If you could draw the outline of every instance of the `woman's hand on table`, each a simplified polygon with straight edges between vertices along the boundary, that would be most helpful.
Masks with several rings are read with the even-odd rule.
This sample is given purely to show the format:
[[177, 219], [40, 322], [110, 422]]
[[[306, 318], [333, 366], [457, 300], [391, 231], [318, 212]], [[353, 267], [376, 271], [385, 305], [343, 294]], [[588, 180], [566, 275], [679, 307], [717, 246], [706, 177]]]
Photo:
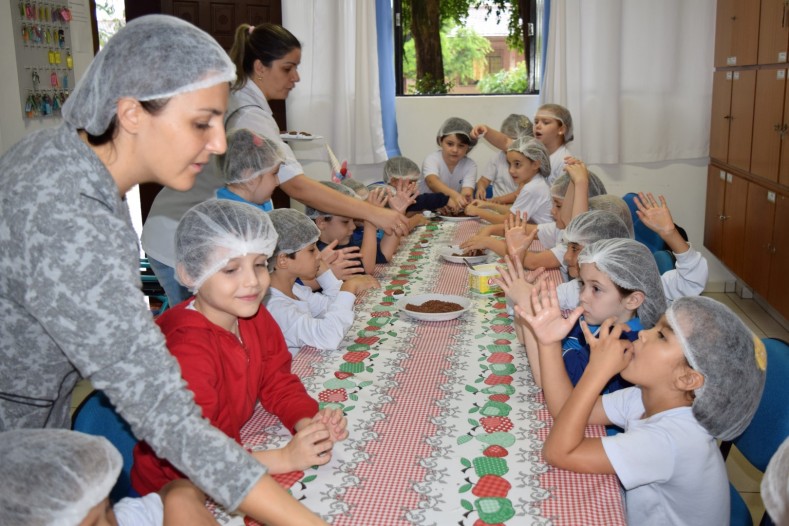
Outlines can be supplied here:
[[359, 275], [351, 277], [344, 281], [343, 285], [341, 287], [341, 291], [346, 291], [356, 295], [366, 290], [374, 288], [380, 288], [380, 284], [377, 279], [372, 276], [364, 274], [366, 275]]
[[559, 306], [559, 302], [555, 284], [543, 279], [531, 290], [531, 302], [533, 314], [526, 308], [516, 304], [514, 310], [519, 315], [530, 325], [539, 344], [547, 346], [561, 341], [568, 334], [583, 311], [582, 307], [576, 307], [565, 320], [562, 316], [562, 312]]
[[532, 232], [527, 232], [525, 219], [519, 211], [518, 213], [508, 215], [505, 219], [505, 229], [504, 233], [508, 254], [517, 261], [522, 262], [525, 254], [537, 235], [537, 229], [532, 230]]
[[349, 435], [347, 428], [347, 419], [344, 415], [341, 409], [335, 408], [322, 408], [313, 418], [313, 422], [321, 422], [326, 426], [330, 433], [330, 438], [333, 443], [339, 442], [345, 440]]

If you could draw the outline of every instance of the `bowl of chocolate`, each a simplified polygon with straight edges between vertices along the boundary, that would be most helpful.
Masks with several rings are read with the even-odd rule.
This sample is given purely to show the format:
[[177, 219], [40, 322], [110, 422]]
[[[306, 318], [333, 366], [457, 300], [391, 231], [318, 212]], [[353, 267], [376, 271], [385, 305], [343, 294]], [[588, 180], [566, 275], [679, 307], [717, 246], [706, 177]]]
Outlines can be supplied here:
[[466, 215], [463, 209], [455, 210], [449, 207], [450, 206], [446, 206], [436, 210], [436, 214], [442, 219], [448, 221], [464, 221], [468, 220], [479, 219], [475, 216], [470, 216]]
[[473, 250], [463, 250], [457, 245], [450, 245], [439, 248], [438, 252], [441, 258], [451, 263], [456, 263], [463, 264], [468, 263], [472, 265], [476, 265], [488, 261], [489, 251], [477, 249]]
[[445, 321], [457, 318], [463, 314], [469, 307], [471, 303], [468, 298], [461, 296], [438, 294], [422, 294], [420, 295], [407, 296], [398, 300], [395, 305], [401, 312], [414, 319], [425, 321]]

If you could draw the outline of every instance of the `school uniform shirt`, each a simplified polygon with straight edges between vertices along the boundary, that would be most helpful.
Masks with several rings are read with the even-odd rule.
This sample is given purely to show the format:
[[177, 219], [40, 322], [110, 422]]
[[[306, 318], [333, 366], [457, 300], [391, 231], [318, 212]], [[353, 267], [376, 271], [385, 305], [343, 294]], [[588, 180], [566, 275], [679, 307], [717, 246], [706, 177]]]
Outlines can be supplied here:
[[531, 180], [522, 187], [511, 208], [511, 212], [514, 213], [519, 211], [528, 214], [527, 222], [534, 224], [538, 224], [552, 221], [551, 211], [552, 203], [550, 189], [544, 177], [540, 175], [535, 175]]
[[429, 174], [437, 175], [445, 185], [454, 190], [460, 192], [463, 187], [475, 188], [477, 177], [477, 167], [475, 162], [467, 156], [460, 159], [454, 170], [450, 171], [445, 162], [442, 155], [442, 151], [439, 149], [427, 155], [422, 164], [422, 177], [420, 181], [419, 189], [420, 193], [431, 193], [432, 191], [427, 185], [425, 178]]
[[417, 196], [415, 202], [407, 208], [406, 212], [419, 212], [425, 210], [429, 210], [433, 211], [446, 206], [450, 198], [444, 194], [437, 192], [421, 193]]
[[639, 387], [632, 387], [603, 396], [602, 402], [607, 418], [614, 424], [624, 429], [624, 433], [601, 438], [603, 448], [626, 492], [627, 523], [642, 526], [686, 525], [691, 526], [724, 526], [730, 523], [730, 502], [729, 485], [725, 465], [715, 439], [699, 423], [693, 415], [691, 407], [680, 407], [661, 412], [648, 418], [644, 418], [644, 408]]
[[[381, 250], [380, 246], [384, 233], [382, 229], [377, 229], [376, 234], [376, 264], [381, 264], [389, 262]], [[351, 236], [349, 246], [357, 246], [361, 247], [363, 240], [365, 226], [357, 226]]]
[[[300, 419], [313, 417], [318, 411], [318, 404], [307, 393], [299, 378], [291, 372], [291, 355], [288, 351], [280, 329], [265, 307], [261, 306], [256, 315], [247, 319], [238, 318], [240, 339], [230, 332], [212, 323], [193, 307], [194, 300], [189, 300], [165, 311], [156, 321], [166, 338], [168, 349], [179, 362], [183, 378], [206, 419], [215, 427], [240, 444], [240, 429], [250, 418], [258, 401], [269, 412], [277, 416], [285, 427], [294, 432], [294, 426]], [[186, 477], [167, 461], [156, 456], [146, 442], [139, 442], [134, 448], [134, 462], [131, 475], [132, 487], [142, 495], [157, 491], [169, 481]], [[222, 459], [207, 457], [202, 460], [211, 466]], [[190, 441], [195, 437], [185, 436], [181, 440]]]
[[282, 331], [289, 351], [294, 357], [302, 347], [306, 345], [322, 349], [332, 350], [337, 349], [354, 320], [354, 309], [355, 295], [349, 292], [340, 290], [343, 283], [329, 270], [320, 275], [317, 280], [323, 292], [313, 292], [310, 287], [295, 283], [291, 291], [299, 299], [295, 300], [271, 286], [263, 301]]
[[[705, 258], [691, 246], [686, 252], [674, 255], [676, 259], [675, 269], [668, 271], [661, 275], [661, 281], [665, 296], [669, 304], [680, 297], [700, 295], [705, 288], [708, 276], [708, 264]], [[559, 299], [560, 308], [564, 310], [575, 308], [580, 302], [580, 285], [577, 279], [567, 282], [560, 284], [557, 288]]]
[[551, 168], [551, 173], [547, 179], [549, 186], [560, 176], [564, 173], [564, 166], [565, 168], [564, 158], [572, 155], [569, 150], [565, 145], [561, 145], [554, 153], [550, 155], [549, 159]]
[[271, 199], [262, 204], [258, 204], [247, 200], [223, 186], [224, 187], [217, 189], [214, 196], [218, 199], [224, 199], [239, 202], [253, 206], [265, 212], [273, 211], [273, 205]]
[[179, 365], [168, 351], [161, 331], [155, 326], [140, 287], [138, 240], [127, 207], [108, 169], [72, 128], [65, 123], [29, 134], [0, 157], [0, 224], [0, 338], [0, 430], [27, 427], [70, 427], [70, 404], [74, 386], [80, 378], [89, 379], [94, 388], [104, 391], [139, 439], [148, 440], [163, 457], [170, 459], [200, 487], [228, 509], [235, 509], [267, 469], [203, 418], [183, 382]]
[[158, 493], [151, 493], [140, 498], [128, 497], [123, 498], [112, 506], [118, 526], [163, 526], [163, 503]]
[[493, 187], [493, 197], [496, 197], [509, 194], [517, 190], [517, 185], [509, 173], [509, 167], [506, 156], [506, 152], [498, 151], [488, 162], [482, 176], [490, 181]]
[[550, 249], [562, 242], [562, 238], [564, 230], [557, 228], [554, 220], [549, 222], [541, 223], [537, 225], [537, 237], [545, 250]]

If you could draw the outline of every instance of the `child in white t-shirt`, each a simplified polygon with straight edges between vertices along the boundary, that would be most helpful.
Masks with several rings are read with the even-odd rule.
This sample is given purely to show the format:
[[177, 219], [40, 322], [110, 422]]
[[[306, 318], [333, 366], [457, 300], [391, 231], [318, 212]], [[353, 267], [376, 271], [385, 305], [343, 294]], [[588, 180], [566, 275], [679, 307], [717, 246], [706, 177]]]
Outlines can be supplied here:
[[[475, 198], [483, 200], [487, 199], [488, 186], [493, 185], [492, 196], [489, 201], [500, 204], [512, 204], [517, 197], [519, 188], [517, 184], [510, 175], [506, 151], [504, 150], [496, 153], [490, 160], [483, 173], [477, 180]], [[501, 127], [501, 133], [514, 140], [526, 136], [533, 136], [533, 126], [531, 120], [526, 115], [511, 114], [503, 120]]]
[[439, 192], [449, 197], [448, 206], [453, 209], [462, 209], [472, 200], [476, 185], [477, 173], [477, 167], [475, 162], [467, 156], [476, 144], [476, 139], [472, 139], [471, 135], [472, 125], [465, 120], [457, 117], [451, 117], [443, 122], [435, 138], [440, 148], [428, 155], [424, 160], [422, 166], [422, 178], [419, 189], [421, 193]]

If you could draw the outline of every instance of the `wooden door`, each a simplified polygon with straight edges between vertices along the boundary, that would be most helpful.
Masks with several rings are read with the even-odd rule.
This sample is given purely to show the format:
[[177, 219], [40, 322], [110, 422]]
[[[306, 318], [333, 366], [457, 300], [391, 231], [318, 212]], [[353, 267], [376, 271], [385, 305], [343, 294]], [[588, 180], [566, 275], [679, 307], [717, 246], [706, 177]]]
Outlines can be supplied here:
[[754, 183], [749, 183], [746, 213], [744, 248], [743, 271], [742, 278], [747, 283], [762, 297], [767, 298], [769, 289], [771, 252], [775, 211], [774, 194], [772, 192], [773, 200], [769, 199], [768, 190]]
[[752, 145], [751, 154], [751, 166], [750, 171], [754, 174], [772, 181], [778, 181], [779, 161], [782, 143], [781, 138], [787, 131], [785, 121], [783, 120], [786, 77], [786, 68], [758, 70], [756, 79]]
[[[778, 180], [779, 184], [789, 187], [789, 131], [784, 127], [784, 132], [781, 136], [781, 147], [780, 162], [778, 174]], [[784, 109], [782, 122], [784, 126], [789, 125], [789, 90], [786, 89], [784, 101]]]
[[710, 165], [708, 169], [704, 233], [704, 246], [720, 259], [723, 257], [722, 240], [722, 219], [724, 211], [724, 206], [725, 184], [726, 174], [724, 170], [714, 165]]
[[716, 21], [714, 64], [715, 67], [726, 67], [729, 59], [732, 55], [732, 50], [734, 18], [734, 6], [735, 0], [717, 0]]
[[789, 197], [780, 195], [776, 197], [775, 210], [775, 219], [773, 233], [773, 245], [770, 269], [770, 276], [769, 291], [767, 295], [768, 302], [781, 313], [784, 318], [789, 319]]
[[762, 0], [759, 29], [758, 64], [765, 64], [782, 63], [787, 62], [787, 48], [789, 44], [789, 7], [784, 0]]
[[750, 169], [750, 160], [755, 90], [756, 70], [747, 71], [732, 71], [732, 91], [728, 148], [728, 163], [746, 171]]
[[732, 53], [730, 66], [740, 66], [757, 64], [759, 37], [760, 9], [761, 0], [734, 0], [733, 5]]
[[745, 225], [748, 183], [745, 179], [727, 173], [725, 187], [722, 238], [723, 263], [735, 274], [741, 276], [744, 258], [743, 247], [745, 232]]
[[732, 80], [733, 74], [731, 71], [714, 71], [713, 85], [710, 140], [709, 154], [711, 158], [719, 160], [726, 163], [728, 159], [728, 146], [731, 111]]

